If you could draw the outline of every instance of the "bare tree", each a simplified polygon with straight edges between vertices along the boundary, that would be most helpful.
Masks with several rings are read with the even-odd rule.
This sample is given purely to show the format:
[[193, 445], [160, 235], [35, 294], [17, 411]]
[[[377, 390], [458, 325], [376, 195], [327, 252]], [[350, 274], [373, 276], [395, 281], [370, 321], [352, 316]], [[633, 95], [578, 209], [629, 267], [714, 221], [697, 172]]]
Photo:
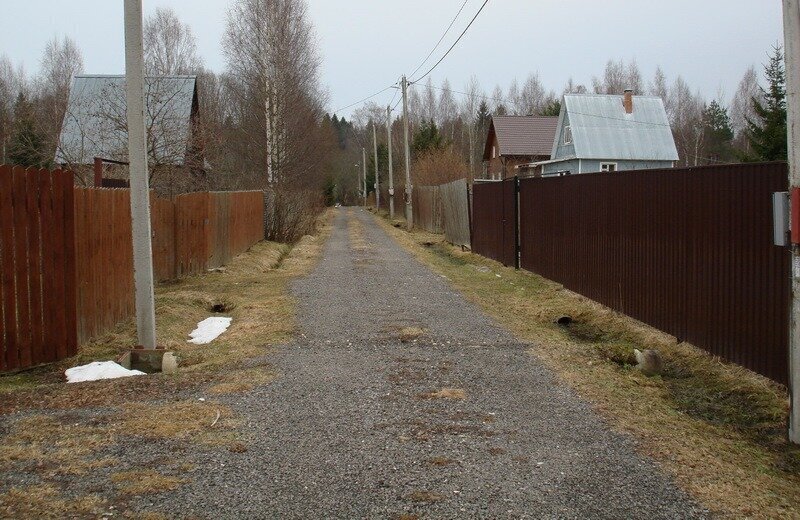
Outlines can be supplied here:
[[588, 90], [585, 85], [580, 84], [576, 84], [571, 76], [564, 88], [564, 94], [587, 94]]
[[476, 126], [476, 118], [479, 105], [483, 97], [483, 92], [476, 77], [472, 76], [468, 82], [465, 89], [466, 96], [462, 108], [462, 119], [464, 122], [468, 138], [468, 151], [469, 177], [470, 183], [474, 179], [477, 172], [477, 166], [480, 162], [478, 159], [478, 151], [480, 147], [477, 140], [483, 137], [477, 135]]
[[41, 69], [38, 81], [39, 90], [38, 119], [47, 140], [48, 155], [52, 158], [55, 152], [61, 127], [65, 118], [71, 86], [75, 76], [81, 74], [84, 69], [84, 63], [81, 51], [73, 40], [66, 36], [61, 39], [53, 38], [46, 45], [41, 62]]
[[630, 61], [627, 65], [621, 60], [619, 61], [609, 60], [606, 65], [602, 79], [594, 76], [593, 81], [594, 92], [598, 94], [622, 94], [625, 89], [633, 89], [634, 93], [641, 94], [643, 90], [642, 77], [637, 64], [635, 60]]
[[172, 8], [158, 7], [154, 13], [146, 18], [143, 29], [143, 39], [145, 54], [145, 66], [147, 74], [152, 76], [167, 75], [182, 75], [197, 74], [202, 67], [202, 63], [197, 54], [196, 41], [190, 26], [182, 22]]
[[705, 103], [700, 93], [693, 94], [687, 83], [679, 76], [675, 81], [669, 93], [669, 103], [672, 108], [672, 116], [670, 120], [675, 141], [680, 157], [681, 164], [685, 166], [697, 165], [703, 155], [702, 145], [704, 141], [703, 130], [703, 111]]
[[746, 71], [739, 85], [731, 103], [730, 112], [731, 126], [734, 132], [734, 141], [737, 147], [745, 151], [749, 151], [750, 143], [746, 136], [746, 130], [748, 127], [748, 120], [755, 120], [756, 115], [753, 106], [753, 100], [762, 101], [763, 93], [759, 86], [758, 79], [758, 75], [754, 66], [750, 66]]
[[448, 136], [451, 142], [455, 140], [455, 123], [458, 116], [458, 107], [453, 95], [450, 83], [446, 78], [442, 85], [438, 103], [439, 124], [442, 129], [444, 134]]
[[506, 105], [505, 95], [501, 86], [497, 84], [491, 94], [491, 99], [490, 110], [492, 114], [502, 115], [509, 109]]

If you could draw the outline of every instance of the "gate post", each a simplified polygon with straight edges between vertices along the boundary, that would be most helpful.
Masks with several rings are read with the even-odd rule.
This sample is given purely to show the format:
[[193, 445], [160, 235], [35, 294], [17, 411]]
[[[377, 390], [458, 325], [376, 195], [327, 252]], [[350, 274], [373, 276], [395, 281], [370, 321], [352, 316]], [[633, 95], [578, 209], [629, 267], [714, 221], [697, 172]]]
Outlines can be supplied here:
[[520, 180], [518, 175], [515, 175], [514, 180], [514, 201], [515, 235], [515, 269], [519, 270], [521, 266], [520, 258], [521, 254], [520, 219], [521, 221], [520, 212]]

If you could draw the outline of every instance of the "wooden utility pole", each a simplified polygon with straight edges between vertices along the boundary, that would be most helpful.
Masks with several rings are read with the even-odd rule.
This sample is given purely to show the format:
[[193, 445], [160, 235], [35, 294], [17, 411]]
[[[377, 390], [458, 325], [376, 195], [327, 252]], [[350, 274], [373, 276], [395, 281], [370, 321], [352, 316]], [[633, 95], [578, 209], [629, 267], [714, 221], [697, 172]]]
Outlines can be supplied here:
[[375, 172], [375, 183], [376, 205], [376, 209], [380, 209], [380, 191], [379, 172], [378, 155], [377, 134], [376, 125], [373, 121], [373, 130], [374, 150]]
[[367, 185], [367, 175], [366, 154], [365, 149], [366, 148], [362, 147], [362, 161], [363, 169], [362, 167], [363, 175], [363, 185], [364, 189], [363, 194], [364, 203], [363, 204], [365, 208], [367, 205], [368, 190]]
[[391, 128], [392, 126], [391, 107], [387, 105], [387, 114], [388, 160], [389, 190], [388, 188], [389, 198], [389, 210], [390, 220], [394, 220], [394, 195], [393, 172], [392, 134]]
[[783, 0], [785, 44], [787, 115], [789, 175], [789, 183], [791, 194], [792, 275], [792, 287], [790, 329], [789, 363], [790, 414], [789, 423], [789, 440], [800, 445], [800, 223], [800, 60], [800, 5], [800, 0]]
[[134, 270], [136, 320], [138, 342], [144, 349], [156, 349], [156, 336], [150, 212], [148, 167], [147, 162], [147, 133], [145, 119], [145, 86], [142, 27], [142, 0], [125, 0], [124, 5], [125, 21], [126, 81], [126, 92], [129, 166]]
[[409, 136], [408, 101], [407, 94], [408, 82], [406, 76], [403, 76], [402, 81], [403, 111], [404, 134], [405, 142], [405, 158], [406, 180], [406, 187], [405, 191], [406, 199], [406, 213], [407, 226], [409, 230], [413, 229], [412, 183], [411, 182], [411, 162]]

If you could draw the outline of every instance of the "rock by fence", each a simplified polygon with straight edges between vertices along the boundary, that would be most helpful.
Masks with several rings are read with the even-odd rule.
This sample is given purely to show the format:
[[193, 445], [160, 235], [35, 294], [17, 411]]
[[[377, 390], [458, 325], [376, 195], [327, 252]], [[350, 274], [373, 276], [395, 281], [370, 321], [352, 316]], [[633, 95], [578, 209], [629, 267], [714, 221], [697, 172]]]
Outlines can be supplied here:
[[[65, 358], [76, 353], [78, 345], [109, 329], [135, 313], [129, 190], [74, 188], [72, 173], [59, 171], [52, 172], [1, 166], [0, 173], [0, 255], [3, 269], [0, 286], [0, 371], [16, 369]], [[157, 280], [163, 281], [221, 266], [262, 239], [264, 235], [264, 205], [262, 192], [212, 193], [183, 194], [173, 201], [151, 195], [151, 215], [154, 273]]]

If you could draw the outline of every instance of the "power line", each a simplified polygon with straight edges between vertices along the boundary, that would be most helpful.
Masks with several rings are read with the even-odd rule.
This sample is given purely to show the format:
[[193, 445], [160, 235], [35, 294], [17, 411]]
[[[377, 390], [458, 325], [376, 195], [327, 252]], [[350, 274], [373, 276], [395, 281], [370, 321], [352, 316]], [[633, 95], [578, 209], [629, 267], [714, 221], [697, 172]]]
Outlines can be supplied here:
[[443, 56], [439, 59], [440, 60], [424, 74], [420, 77], [416, 79], [411, 81], [411, 83], [415, 83], [425, 78], [444, 60], [460, 41], [473, 24], [485, 7], [488, 4], [489, 0], [485, 0], [476, 14], [458, 38]]
[[393, 83], [395, 84], [390, 85], [375, 93], [361, 100], [346, 106], [338, 109], [333, 112], [337, 113], [365, 102], [379, 95], [396, 86], [397, 86], [397, 83]]
[[469, 0], [465, 0], [449, 25], [442, 36], [430, 52], [423, 61], [410, 75], [412, 78], [419, 70], [430, 58], [437, 49], [449, 32], [465, 7]]

